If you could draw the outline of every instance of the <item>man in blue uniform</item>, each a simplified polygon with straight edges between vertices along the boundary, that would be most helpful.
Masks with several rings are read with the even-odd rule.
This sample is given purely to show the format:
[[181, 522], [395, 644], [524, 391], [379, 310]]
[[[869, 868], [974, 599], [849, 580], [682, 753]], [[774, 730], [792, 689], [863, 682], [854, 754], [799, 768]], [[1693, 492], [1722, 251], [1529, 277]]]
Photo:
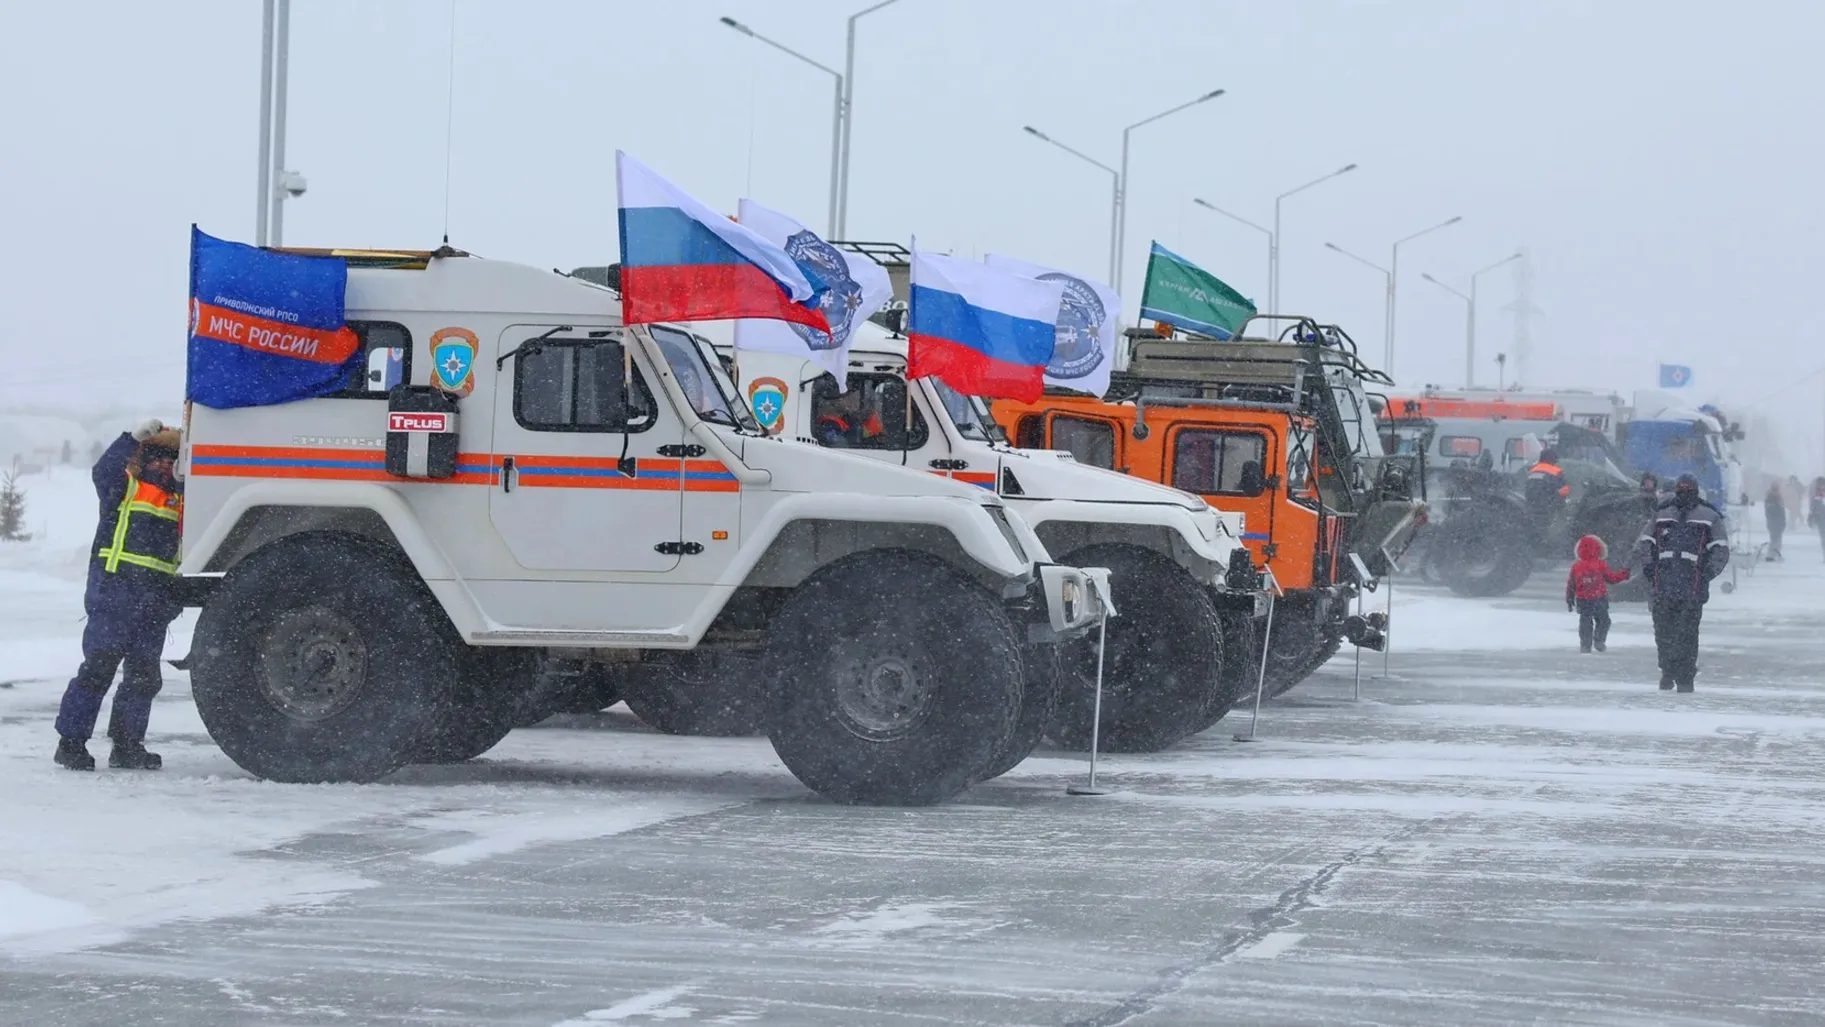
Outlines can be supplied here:
[[95, 761], [86, 748], [117, 667], [125, 669], [114, 698], [108, 730], [113, 746], [108, 765], [121, 769], [159, 769], [163, 761], [144, 747], [151, 703], [163, 685], [159, 664], [169, 623], [182, 611], [171, 590], [177, 567], [182, 489], [173, 472], [179, 446], [179, 433], [151, 419], [129, 434], [123, 434], [104, 451], [92, 470], [101, 514], [89, 568], [85, 604], [87, 619], [82, 641], [84, 660], [63, 698], [56, 725], [60, 739], [54, 761], [71, 770], [94, 770]]
[[1701, 499], [1696, 478], [1688, 473], [1678, 477], [1672, 497], [1659, 504], [1636, 549], [1652, 582], [1651, 610], [1661, 673], [1659, 689], [1693, 693], [1697, 664], [1699, 629], [1703, 608], [1709, 597], [1709, 584], [1727, 565], [1730, 554], [1724, 518], [1717, 509]]

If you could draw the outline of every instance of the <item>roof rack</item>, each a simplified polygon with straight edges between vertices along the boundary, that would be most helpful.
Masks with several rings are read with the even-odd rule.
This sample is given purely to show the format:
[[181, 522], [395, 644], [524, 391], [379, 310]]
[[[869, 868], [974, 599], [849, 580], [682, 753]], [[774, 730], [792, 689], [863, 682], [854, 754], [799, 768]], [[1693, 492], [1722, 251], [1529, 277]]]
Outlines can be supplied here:
[[432, 259], [472, 256], [467, 252], [445, 245], [435, 250], [415, 250], [405, 249], [391, 250], [352, 248], [273, 247], [273, 251], [303, 255], [337, 257], [345, 260], [350, 267], [407, 270], [425, 270]]
[[882, 266], [890, 269], [910, 266], [911, 251], [904, 245], [894, 242], [834, 241], [830, 244], [839, 250], [865, 256]]
[[1291, 321], [1273, 337], [1237, 335], [1227, 341], [1191, 332], [1186, 339], [1169, 338], [1149, 329], [1129, 329], [1130, 357], [1127, 367], [1114, 377], [1132, 383], [1187, 385], [1227, 384], [1290, 387], [1306, 366], [1338, 366], [1366, 383], [1393, 385], [1391, 378], [1361, 361], [1353, 339], [1337, 325], [1322, 325], [1308, 317], [1292, 315], [1253, 315], [1240, 326], [1245, 331], [1253, 322]]

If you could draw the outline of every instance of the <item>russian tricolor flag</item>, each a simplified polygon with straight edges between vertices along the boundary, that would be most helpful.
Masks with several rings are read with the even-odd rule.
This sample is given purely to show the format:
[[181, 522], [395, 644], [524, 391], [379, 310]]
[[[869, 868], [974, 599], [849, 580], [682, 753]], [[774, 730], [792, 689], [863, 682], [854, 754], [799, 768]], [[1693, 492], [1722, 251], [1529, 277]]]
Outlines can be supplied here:
[[822, 290], [786, 252], [742, 225], [717, 214], [627, 154], [617, 151], [623, 321], [628, 324], [755, 318], [785, 320], [827, 332], [831, 329], [817, 302]]
[[1053, 356], [1064, 285], [1057, 281], [1041, 281], [982, 264], [915, 251], [912, 259], [909, 324], [909, 378], [936, 376], [962, 394], [1033, 402], [1043, 396], [1045, 367]]

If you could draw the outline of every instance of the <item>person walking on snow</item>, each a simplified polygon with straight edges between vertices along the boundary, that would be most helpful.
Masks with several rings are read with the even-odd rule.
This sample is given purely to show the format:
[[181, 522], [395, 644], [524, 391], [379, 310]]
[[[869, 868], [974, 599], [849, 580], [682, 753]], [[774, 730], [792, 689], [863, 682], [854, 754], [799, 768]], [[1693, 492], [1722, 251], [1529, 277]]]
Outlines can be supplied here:
[[1825, 549], [1825, 476], [1815, 478], [1812, 487], [1808, 512], [1810, 522], [1820, 536], [1821, 549]]
[[82, 640], [84, 661], [65, 691], [55, 726], [60, 738], [54, 762], [71, 770], [94, 770], [95, 762], [86, 747], [117, 668], [125, 667], [111, 710], [108, 733], [113, 745], [108, 765], [118, 769], [160, 769], [162, 758], [143, 747], [152, 703], [163, 684], [159, 664], [168, 627], [183, 609], [171, 594], [177, 568], [182, 489], [174, 474], [180, 433], [150, 419], [131, 433], [124, 433], [101, 454], [91, 473], [100, 502], [100, 517], [89, 567], [84, 603], [87, 619]]
[[1701, 498], [1696, 477], [1683, 473], [1677, 480], [1672, 497], [1660, 504], [1636, 546], [1652, 585], [1650, 604], [1661, 673], [1659, 688], [1687, 693], [1694, 691], [1700, 623], [1710, 583], [1728, 564], [1730, 553], [1724, 516]]
[[1568, 612], [1575, 610], [1579, 615], [1579, 638], [1581, 653], [1605, 652], [1607, 636], [1611, 626], [1609, 610], [1608, 585], [1629, 579], [1628, 569], [1612, 570], [1606, 562], [1607, 546], [1597, 535], [1584, 535], [1577, 543], [1575, 549], [1576, 559], [1569, 571], [1566, 586], [1566, 601]]
[[1780, 482], [1777, 480], [1770, 484], [1764, 498], [1764, 507], [1765, 519], [1770, 541], [1766, 560], [1772, 562], [1784, 559], [1781, 549], [1783, 535], [1786, 524], [1786, 506]]

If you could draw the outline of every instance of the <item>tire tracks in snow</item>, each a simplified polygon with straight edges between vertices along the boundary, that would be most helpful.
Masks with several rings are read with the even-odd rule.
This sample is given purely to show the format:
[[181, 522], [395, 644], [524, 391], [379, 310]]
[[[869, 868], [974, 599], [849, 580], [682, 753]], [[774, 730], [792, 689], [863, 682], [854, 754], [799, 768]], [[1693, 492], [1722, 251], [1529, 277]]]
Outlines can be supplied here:
[[1248, 913], [1249, 926], [1227, 931], [1222, 941], [1202, 954], [1159, 971], [1153, 983], [1103, 1011], [1067, 1021], [1063, 1027], [1118, 1027], [1154, 1010], [1161, 999], [1182, 989], [1192, 977], [1206, 969], [1229, 962], [1244, 950], [1281, 931], [1298, 925], [1297, 915], [1313, 907], [1343, 872], [1365, 861], [1384, 856], [1388, 848], [1407, 841], [1458, 817], [1440, 816], [1413, 824], [1378, 840], [1355, 848], [1283, 891], [1272, 904]]

